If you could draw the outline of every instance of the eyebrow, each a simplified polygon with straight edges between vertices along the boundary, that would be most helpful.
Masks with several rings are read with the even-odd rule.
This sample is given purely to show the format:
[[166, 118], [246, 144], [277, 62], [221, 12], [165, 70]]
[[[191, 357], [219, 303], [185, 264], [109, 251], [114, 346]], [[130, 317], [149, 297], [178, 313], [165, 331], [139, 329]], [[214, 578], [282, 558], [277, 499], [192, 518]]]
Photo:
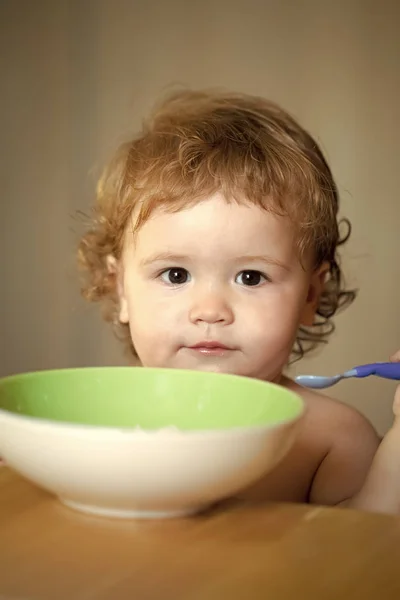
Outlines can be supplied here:
[[[142, 259], [139, 264], [142, 268], [158, 262], [181, 263], [190, 259], [187, 255], [168, 253], [170, 252], [161, 252], [149, 256], [149, 257]], [[276, 266], [290, 272], [290, 267], [277, 259], [264, 255], [245, 255], [240, 257], [235, 258], [235, 262], [244, 262], [248, 263], [261, 262], [268, 264], [270, 266]]]
[[281, 261], [269, 256], [263, 255], [245, 255], [237, 259], [238, 262], [262, 262], [267, 264], [271, 266], [276, 266], [290, 272], [290, 267]]
[[157, 253], [143, 259], [139, 263], [141, 267], [146, 267], [154, 263], [161, 262], [179, 263], [190, 258], [184, 255], [175, 254], [167, 252], [160, 252], [162, 253]]

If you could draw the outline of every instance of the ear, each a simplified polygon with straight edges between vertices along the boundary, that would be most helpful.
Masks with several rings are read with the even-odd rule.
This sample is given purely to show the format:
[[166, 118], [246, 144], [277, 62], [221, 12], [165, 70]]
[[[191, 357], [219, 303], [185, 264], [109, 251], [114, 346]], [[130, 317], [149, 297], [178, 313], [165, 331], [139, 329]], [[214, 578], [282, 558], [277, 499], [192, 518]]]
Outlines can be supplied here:
[[122, 268], [115, 257], [109, 254], [106, 259], [107, 269], [109, 274], [114, 276], [116, 280], [116, 289], [118, 297], [119, 303], [119, 312], [118, 316], [119, 322], [125, 324], [129, 322], [128, 309], [128, 305], [126, 299], [124, 287], [123, 272]]
[[301, 325], [309, 326], [313, 325], [316, 312], [318, 308], [321, 296], [324, 290], [327, 275], [329, 271], [329, 263], [325, 262], [317, 269], [313, 272], [310, 279], [308, 292], [305, 304], [301, 316]]

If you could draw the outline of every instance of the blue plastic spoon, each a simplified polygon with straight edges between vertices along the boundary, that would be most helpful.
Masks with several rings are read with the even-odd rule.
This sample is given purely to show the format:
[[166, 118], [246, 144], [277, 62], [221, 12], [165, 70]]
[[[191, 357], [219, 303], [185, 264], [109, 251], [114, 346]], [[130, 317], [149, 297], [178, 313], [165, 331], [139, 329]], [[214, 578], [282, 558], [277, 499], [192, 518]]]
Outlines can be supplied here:
[[388, 363], [375, 363], [358, 366], [342, 374], [329, 377], [313, 375], [301, 375], [295, 378], [295, 381], [302, 386], [315, 389], [322, 389], [330, 387], [334, 385], [343, 379], [354, 377], [362, 378], [373, 375], [388, 379], [396, 380], [400, 380], [400, 362], [390, 362]]

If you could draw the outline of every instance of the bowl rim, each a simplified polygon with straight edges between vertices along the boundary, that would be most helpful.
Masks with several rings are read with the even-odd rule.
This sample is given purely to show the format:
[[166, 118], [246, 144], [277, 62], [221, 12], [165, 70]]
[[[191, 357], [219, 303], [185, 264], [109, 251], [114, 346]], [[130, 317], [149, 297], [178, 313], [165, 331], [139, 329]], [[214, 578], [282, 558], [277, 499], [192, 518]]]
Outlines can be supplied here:
[[298, 404], [297, 413], [293, 416], [277, 420], [270, 424], [237, 426], [222, 428], [180, 429], [174, 426], [169, 426], [152, 429], [145, 429], [137, 427], [110, 426], [54, 420], [48, 418], [22, 414], [0, 407], [0, 420], [3, 419], [21, 422], [28, 425], [61, 430], [61, 429], [74, 430], [76, 434], [84, 432], [88, 434], [114, 435], [118, 433], [127, 437], [148, 438], [161, 435], [174, 438], [179, 437], [213, 435], [222, 436], [240, 432], [249, 434], [267, 430], [272, 431], [286, 424], [294, 424], [302, 419], [307, 411], [306, 403], [299, 394], [276, 383], [234, 374], [209, 372], [185, 369], [133, 366], [111, 366], [104, 366], [72, 367], [31, 371], [9, 375], [0, 378], [0, 388], [3, 383], [23, 378], [28, 378], [34, 376], [45, 376], [51, 373], [78, 372], [89, 371], [126, 371], [134, 369], [143, 369], [160, 372], [189, 373], [214, 377], [214, 376], [250, 380], [255, 385], [272, 387], [281, 391], [295, 399]]

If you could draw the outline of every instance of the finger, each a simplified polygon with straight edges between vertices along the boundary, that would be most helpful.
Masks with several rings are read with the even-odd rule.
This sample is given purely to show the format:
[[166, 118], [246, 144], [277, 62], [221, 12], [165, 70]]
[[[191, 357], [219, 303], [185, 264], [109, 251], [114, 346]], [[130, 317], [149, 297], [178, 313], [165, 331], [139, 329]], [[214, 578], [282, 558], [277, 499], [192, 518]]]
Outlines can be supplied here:
[[400, 362], [400, 350], [399, 350], [391, 356], [390, 360], [394, 362]]
[[396, 421], [400, 421], [400, 385], [399, 385], [396, 390], [393, 405], [393, 411], [395, 418]]

